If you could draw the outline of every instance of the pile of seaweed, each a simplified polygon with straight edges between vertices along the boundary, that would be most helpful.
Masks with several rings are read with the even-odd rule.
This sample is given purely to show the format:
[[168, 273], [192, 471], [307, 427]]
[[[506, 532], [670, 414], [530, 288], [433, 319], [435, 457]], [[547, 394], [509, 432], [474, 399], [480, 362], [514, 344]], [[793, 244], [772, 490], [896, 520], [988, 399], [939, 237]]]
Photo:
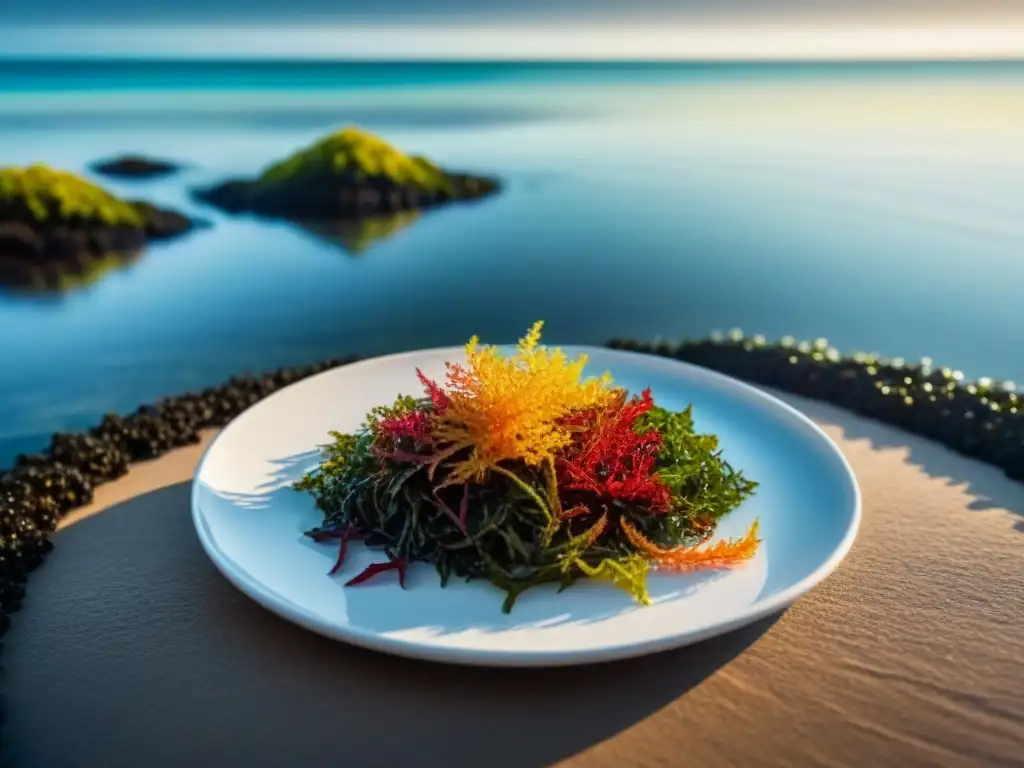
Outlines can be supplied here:
[[520, 594], [538, 585], [557, 583], [562, 591], [582, 579], [602, 579], [626, 591], [640, 604], [650, 603], [646, 579], [650, 570], [677, 571], [734, 567], [753, 557], [758, 547], [756, 520], [743, 538], [706, 544], [720, 520], [754, 492], [757, 485], [723, 458], [716, 436], [695, 432], [691, 408], [673, 412], [656, 405], [649, 389], [632, 397], [606, 374], [599, 378], [583, 378], [586, 354], [571, 361], [562, 351], [539, 346], [542, 322], [536, 322], [509, 357], [473, 338], [466, 346], [466, 363], [448, 363], [445, 380], [439, 384], [418, 371], [425, 397], [400, 396], [392, 406], [374, 408], [354, 435], [335, 432], [320, 464], [295, 486], [312, 494], [324, 515], [324, 524], [307, 533], [314, 541], [338, 541], [338, 556], [331, 575], [343, 566], [349, 540], [358, 539], [388, 555], [386, 561], [374, 563], [346, 583], [351, 587], [392, 569], [403, 585], [406, 566], [416, 561], [434, 564], [444, 587], [450, 578], [485, 579], [507, 593], [503, 611], [509, 613]]

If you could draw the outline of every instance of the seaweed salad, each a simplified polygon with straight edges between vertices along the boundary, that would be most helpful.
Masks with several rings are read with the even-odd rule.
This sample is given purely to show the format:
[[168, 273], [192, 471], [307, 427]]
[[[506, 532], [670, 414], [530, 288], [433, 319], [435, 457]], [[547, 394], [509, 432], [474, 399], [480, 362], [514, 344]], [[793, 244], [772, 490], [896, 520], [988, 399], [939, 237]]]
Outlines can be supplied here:
[[348, 544], [355, 540], [383, 553], [383, 558], [346, 582], [348, 587], [393, 570], [402, 588], [409, 563], [433, 563], [444, 587], [452, 577], [488, 580], [507, 594], [502, 611], [510, 613], [518, 596], [535, 585], [555, 583], [563, 590], [581, 579], [602, 579], [630, 593], [639, 603], [648, 604], [647, 572], [732, 567], [751, 558], [759, 546], [756, 520], [742, 538], [709, 543], [718, 521], [754, 493], [757, 485], [723, 459], [716, 436], [695, 433], [691, 407], [673, 412], [655, 404], [649, 389], [633, 396], [615, 385], [609, 375], [584, 378], [586, 355], [570, 361], [562, 350], [540, 346], [542, 322], [537, 322], [509, 356], [473, 337], [466, 346], [465, 363], [447, 363], [445, 379], [441, 384], [416, 371], [424, 391], [421, 397], [399, 396], [393, 404], [372, 409], [361, 428], [353, 434], [330, 432], [333, 442], [323, 447], [321, 463], [295, 484], [296, 490], [311, 493], [325, 519], [306, 534], [316, 541], [337, 543], [338, 555], [331, 576], [343, 569]]

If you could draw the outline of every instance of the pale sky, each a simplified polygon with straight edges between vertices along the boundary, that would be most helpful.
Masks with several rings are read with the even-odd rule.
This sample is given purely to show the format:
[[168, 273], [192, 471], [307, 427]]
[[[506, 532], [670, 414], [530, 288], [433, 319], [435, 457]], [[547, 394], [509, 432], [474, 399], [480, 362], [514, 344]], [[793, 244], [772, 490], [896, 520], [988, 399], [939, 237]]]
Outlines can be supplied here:
[[125, 56], [395, 58], [745, 59], [1024, 58], [1024, 0], [360, 0], [44, 0], [0, 0], [0, 56], [106, 55]]

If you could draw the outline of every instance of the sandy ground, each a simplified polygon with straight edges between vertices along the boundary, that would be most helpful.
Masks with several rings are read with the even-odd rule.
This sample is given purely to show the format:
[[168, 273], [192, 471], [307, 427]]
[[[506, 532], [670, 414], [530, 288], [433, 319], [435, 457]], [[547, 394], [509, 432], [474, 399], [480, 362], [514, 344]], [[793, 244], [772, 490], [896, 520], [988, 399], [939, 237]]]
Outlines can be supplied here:
[[133, 469], [129, 476], [99, 490], [95, 504], [67, 521], [52, 557], [31, 581], [28, 607], [17, 617], [5, 650], [6, 737], [16, 765], [32, 768], [207, 766], [274, 768], [289, 766], [608, 766], [716, 766], [1024, 766], [1024, 487], [937, 446], [823, 406], [786, 397], [822, 425], [851, 461], [864, 492], [864, 523], [855, 548], [836, 574], [781, 617], [688, 649], [599, 667], [523, 671], [450, 668], [380, 656], [321, 638], [278, 619], [239, 594], [209, 564], [192, 530], [188, 483], [204, 447], [189, 448]]

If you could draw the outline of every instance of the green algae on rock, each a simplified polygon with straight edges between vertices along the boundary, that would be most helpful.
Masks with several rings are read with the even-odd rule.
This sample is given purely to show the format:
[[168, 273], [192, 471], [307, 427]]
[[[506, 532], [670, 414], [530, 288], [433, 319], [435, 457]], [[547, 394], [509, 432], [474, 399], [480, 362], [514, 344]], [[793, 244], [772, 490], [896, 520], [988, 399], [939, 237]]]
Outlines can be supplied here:
[[122, 200], [100, 187], [68, 172], [52, 169], [44, 165], [33, 165], [26, 167], [10, 167], [0, 169], [0, 219], [37, 225], [70, 224], [140, 227], [146, 222], [143, 216], [132, 204]]
[[499, 190], [498, 179], [446, 171], [423, 157], [405, 154], [375, 135], [350, 126], [328, 136], [265, 169], [257, 179], [232, 180], [195, 193], [202, 201], [231, 213], [246, 212], [264, 216], [301, 221], [334, 220], [425, 209], [453, 202], [483, 198]]
[[145, 202], [123, 200], [103, 188], [69, 172], [52, 169], [41, 164], [27, 167], [0, 167], [0, 278], [9, 283], [11, 277], [54, 272], [91, 272], [93, 262], [107, 258], [112, 254], [134, 254], [142, 250], [148, 242], [170, 238], [188, 232], [196, 223], [180, 213], [162, 209]]

